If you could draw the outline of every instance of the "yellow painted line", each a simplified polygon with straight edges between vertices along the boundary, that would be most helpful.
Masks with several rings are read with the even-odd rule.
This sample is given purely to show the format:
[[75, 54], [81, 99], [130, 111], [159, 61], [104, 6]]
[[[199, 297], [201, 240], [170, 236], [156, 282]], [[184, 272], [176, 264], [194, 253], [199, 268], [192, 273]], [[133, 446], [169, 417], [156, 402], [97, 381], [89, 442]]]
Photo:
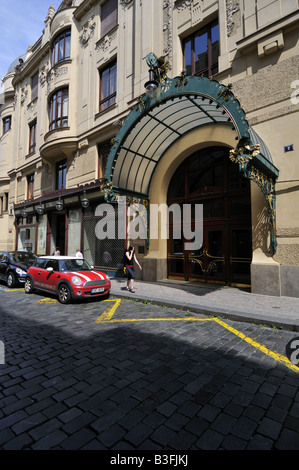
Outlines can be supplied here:
[[255, 348], [277, 361], [283, 364], [293, 371], [299, 372], [299, 367], [291, 363], [288, 358], [276, 352], [272, 351], [264, 345], [243, 334], [243, 333], [235, 329], [224, 322], [214, 317], [214, 321], [222, 326]]
[[45, 298], [43, 299], [42, 299], [36, 302], [37, 304], [41, 304], [56, 303], [58, 302], [58, 300], [50, 298]]
[[6, 292], [18, 292], [25, 291], [21, 288], [19, 289], [8, 289], [4, 291]]
[[95, 322], [95, 323], [108, 322], [110, 321], [121, 302], [121, 299], [118, 299], [114, 300], [106, 300], [103, 302], [115, 302], [113, 306], [112, 307], [105, 310], [101, 315]]
[[213, 319], [212, 317], [211, 319], [192, 317], [182, 317], [184, 318], [176, 317], [170, 317], [166, 318], [153, 318], [125, 319], [105, 320], [105, 319], [100, 322], [105, 323], [116, 323], [137, 322], [142, 322], [161, 321], [171, 321], [169, 322], [176, 321], [212, 321]]

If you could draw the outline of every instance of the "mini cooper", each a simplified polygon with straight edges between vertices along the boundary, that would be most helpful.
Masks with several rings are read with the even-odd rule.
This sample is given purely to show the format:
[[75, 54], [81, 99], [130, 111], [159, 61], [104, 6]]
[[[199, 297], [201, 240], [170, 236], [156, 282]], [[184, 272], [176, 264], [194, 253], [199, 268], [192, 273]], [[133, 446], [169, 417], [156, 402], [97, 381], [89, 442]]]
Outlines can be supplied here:
[[107, 275], [95, 269], [83, 258], [79, 258], [67, 256], [41, 256], [36, 261], [33, 266], [29, 268], [25, 281], [25, 293], [29, 294], [37, 290], [53, 293], [58, 296], [58, 300], [64, 304], [68, 303], [72, 300], [77, 300], [81, 298], [102, 297], [109, 297], [111, 283]]

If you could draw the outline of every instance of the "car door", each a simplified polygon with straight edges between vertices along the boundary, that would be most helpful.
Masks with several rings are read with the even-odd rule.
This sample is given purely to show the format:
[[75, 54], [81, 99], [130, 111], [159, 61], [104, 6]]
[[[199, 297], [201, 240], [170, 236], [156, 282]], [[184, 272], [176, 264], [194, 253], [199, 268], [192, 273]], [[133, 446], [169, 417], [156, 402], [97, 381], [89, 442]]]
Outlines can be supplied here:
[[45, 268], [43, 271], [42, 276], [42, 280], [45, 289], [51, 291], [55, 292], [57, 287], [57, 284], [60, 278], [59, 271], [59, 264], [58, 260], [49, 259], [46, 263]]
[[2, 280], [6, 280], [6, 273], [8, 265], [8, 258], [6, 254], [2, 252], [0, 254], [0, 279]]

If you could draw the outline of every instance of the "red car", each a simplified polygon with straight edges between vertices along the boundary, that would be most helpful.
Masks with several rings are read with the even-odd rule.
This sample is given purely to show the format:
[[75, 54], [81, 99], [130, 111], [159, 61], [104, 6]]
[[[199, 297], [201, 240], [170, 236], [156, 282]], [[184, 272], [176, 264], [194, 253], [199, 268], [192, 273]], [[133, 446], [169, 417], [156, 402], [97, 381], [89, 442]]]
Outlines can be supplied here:
[[67, 256], [41, 256], [35, 261], [34, 265], [29, 268], [25, 280], [25, 293], [32, 293], [35, 289], [53, 293], [57, 295], [60, 302], [65, 304], [73, 300], [82, 298], [101, 297], [108, 297], [110, 292], [111, 283], [107, 275], [93, 268], [85, 259]]

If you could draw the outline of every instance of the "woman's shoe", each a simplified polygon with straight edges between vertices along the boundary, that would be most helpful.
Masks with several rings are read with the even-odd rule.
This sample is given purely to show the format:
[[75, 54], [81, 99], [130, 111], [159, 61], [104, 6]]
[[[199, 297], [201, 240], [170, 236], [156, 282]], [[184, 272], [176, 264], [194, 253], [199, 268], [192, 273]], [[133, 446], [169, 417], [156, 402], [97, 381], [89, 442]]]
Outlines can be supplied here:
[[131, 293], [135, 293], [135, 290], [133, 289], [129, 289], [129, 290]]

